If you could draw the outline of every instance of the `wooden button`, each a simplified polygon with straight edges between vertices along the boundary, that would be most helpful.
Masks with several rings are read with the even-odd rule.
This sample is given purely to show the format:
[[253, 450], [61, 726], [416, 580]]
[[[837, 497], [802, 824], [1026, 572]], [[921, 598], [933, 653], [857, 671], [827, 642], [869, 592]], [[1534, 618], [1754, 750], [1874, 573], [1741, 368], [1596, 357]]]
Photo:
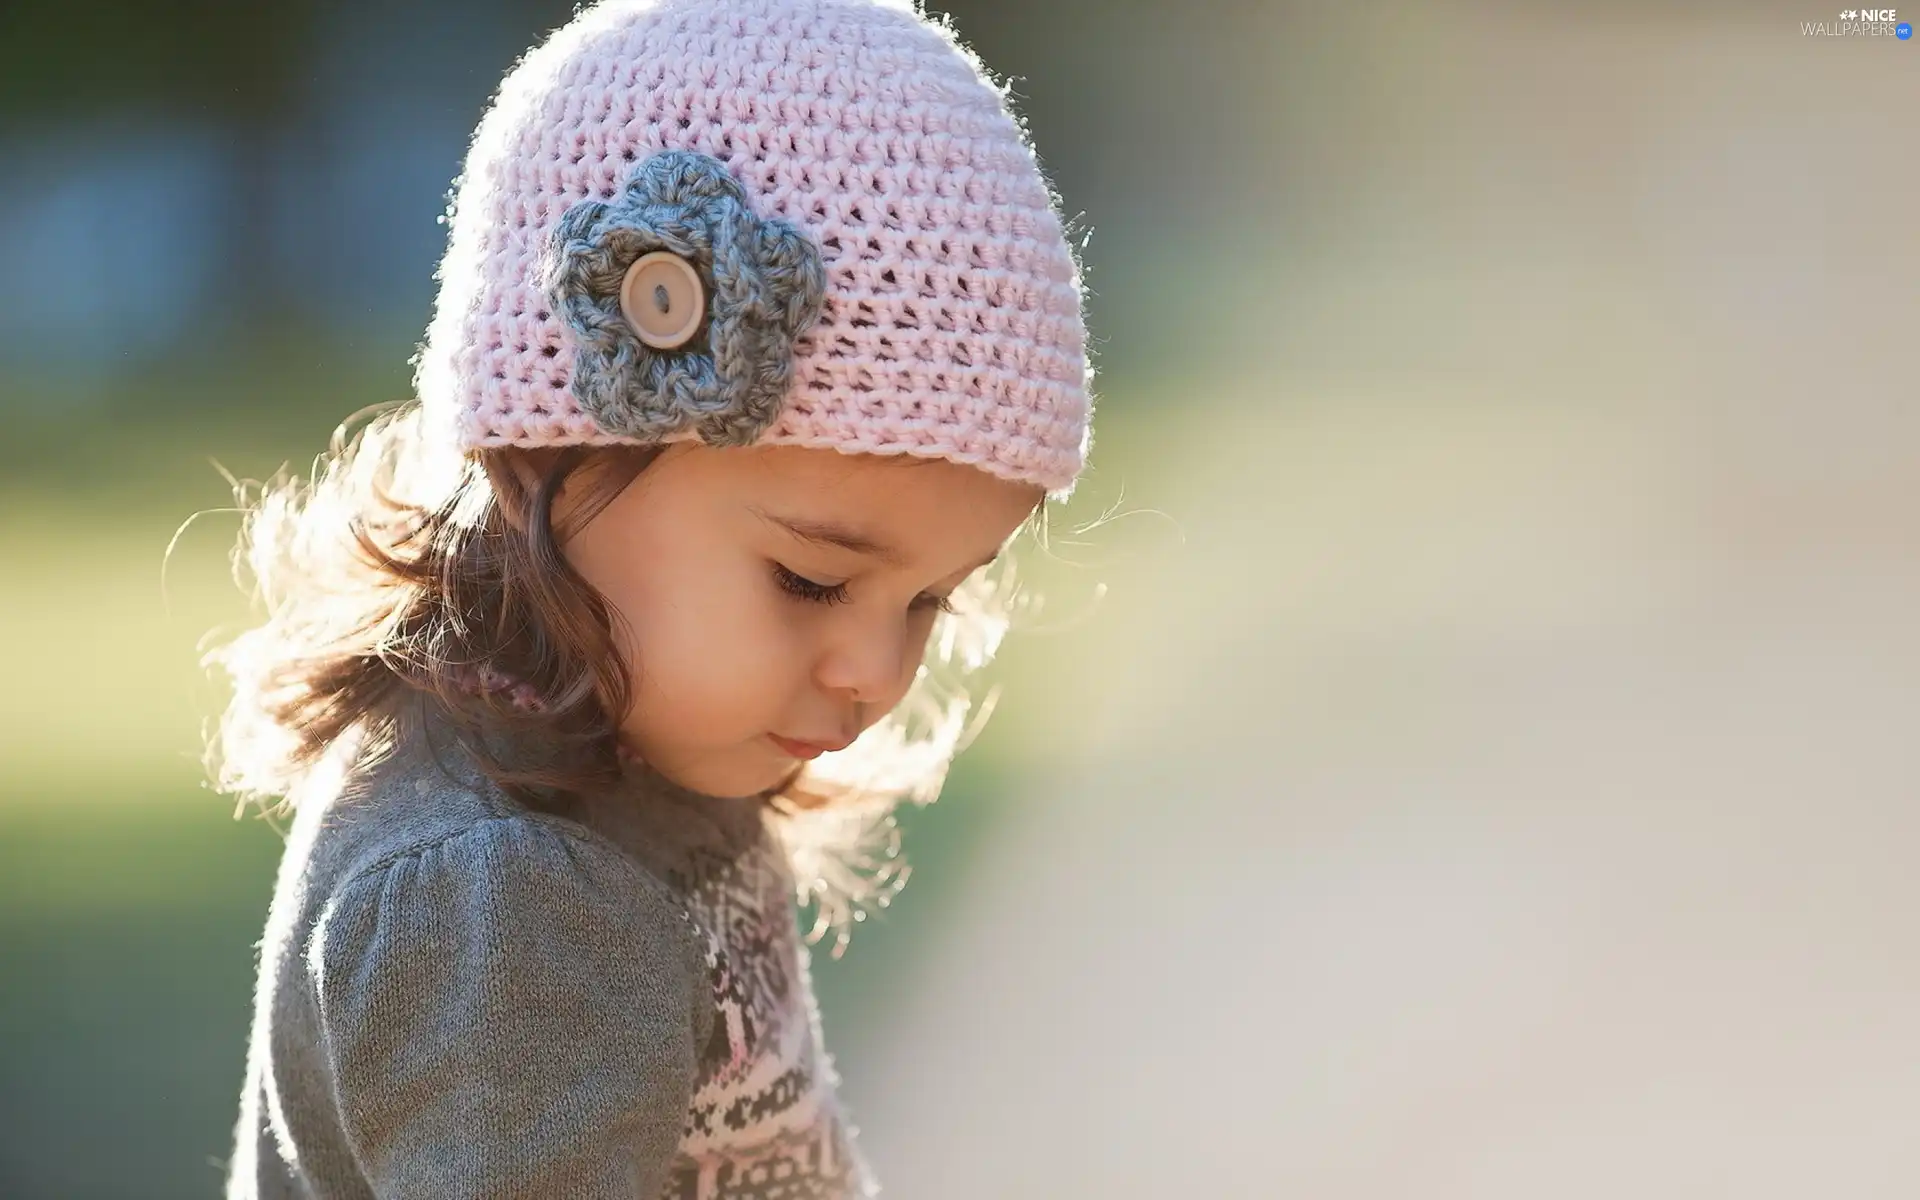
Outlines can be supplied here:
[[645, 254], [628, 267], [620, 291], [621, 312], [644, 344], [657, 349], [674, 349], [689, 341], [705, 316], [706, 300], [703, 284], [691, 263], [671, 252], [662, 250]]

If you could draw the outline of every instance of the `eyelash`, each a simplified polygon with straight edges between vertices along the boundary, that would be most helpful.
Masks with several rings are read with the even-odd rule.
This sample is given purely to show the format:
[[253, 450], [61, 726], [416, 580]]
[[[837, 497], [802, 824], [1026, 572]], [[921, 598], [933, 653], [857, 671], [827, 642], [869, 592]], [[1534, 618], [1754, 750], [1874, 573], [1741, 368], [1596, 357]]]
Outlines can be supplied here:
[[[850, 598], [845, 584], [825, 585], [806, 578], [775, 562], [774, 571], [776, 583], [784, 591], [801, 600], [830, 606], [848, 602]], [[922, 596], [915, 607], [929, 607], [943, 613], [950, 613], [954, 610], [949, 598]]]

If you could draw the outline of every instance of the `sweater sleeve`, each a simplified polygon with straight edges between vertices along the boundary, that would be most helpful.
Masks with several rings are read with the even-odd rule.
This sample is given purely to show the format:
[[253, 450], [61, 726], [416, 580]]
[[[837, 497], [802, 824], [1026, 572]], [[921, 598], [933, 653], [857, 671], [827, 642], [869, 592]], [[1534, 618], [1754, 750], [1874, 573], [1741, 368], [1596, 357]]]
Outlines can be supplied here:
[[492, 820], [353, 878], [325, 906], [307, 951], [324, 1048], [347, 1137], [375, 1196], [495, 1200], [511, 1197], [648, 1198], [660, 1193], [678, 1145], [695, 1083], [703, 961], [677, 903], [617, 847], [537, 818]]

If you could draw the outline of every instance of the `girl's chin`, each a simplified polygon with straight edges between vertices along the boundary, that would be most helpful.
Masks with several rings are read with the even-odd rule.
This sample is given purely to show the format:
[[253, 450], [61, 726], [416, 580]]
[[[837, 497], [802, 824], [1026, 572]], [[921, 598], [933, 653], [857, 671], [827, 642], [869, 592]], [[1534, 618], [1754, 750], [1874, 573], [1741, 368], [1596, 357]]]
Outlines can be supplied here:
[[737, 799], [761, 795], [783, 787], [799, 774], [802, 764], [768, 755], [742, 755], [729, 761], [709, 761], [657, 767], [658, 772], [671, 782], [689, 791], [719, 799]]

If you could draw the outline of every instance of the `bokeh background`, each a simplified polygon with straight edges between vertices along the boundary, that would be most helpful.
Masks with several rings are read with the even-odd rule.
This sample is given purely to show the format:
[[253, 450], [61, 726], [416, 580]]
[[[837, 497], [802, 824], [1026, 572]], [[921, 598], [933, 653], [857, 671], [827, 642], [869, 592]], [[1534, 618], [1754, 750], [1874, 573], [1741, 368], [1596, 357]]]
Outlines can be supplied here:
[[[1082, 223], [1102, 391], [1094, 468], [1025, 568], [1048, 605], [1005, 649], [1001, 709], [937, 805], [905, 816], [914, 880], [838, 961], [814, 960], [845, 1096], [889, 1194], [909, 1197], [1912, 1196], [1920, 1193], [1920, 397], [1913, 362], [1920, 317], [1920, 44], [1802, 32], [1838, 13], [1819, 3], [1234, 3], [1227, 0], [961, 0], [939, 8], [1012, 86], [1068, 213]], [[0, 603], [9, 679], [0, 692], [0, 1197], [214, 1196], [238, 1100], [253, 964], [279, 837], [202, 784], [198, 737], [221, 695], [196, 666], [200, 638], [246, 617], [225, 560], [237, 528], [224, 478], [304, 469], [347, 412], [405, 394], [465, 135], [515, 55], [571, 12], [566, 0], [7, 0], [0, 8]]]

